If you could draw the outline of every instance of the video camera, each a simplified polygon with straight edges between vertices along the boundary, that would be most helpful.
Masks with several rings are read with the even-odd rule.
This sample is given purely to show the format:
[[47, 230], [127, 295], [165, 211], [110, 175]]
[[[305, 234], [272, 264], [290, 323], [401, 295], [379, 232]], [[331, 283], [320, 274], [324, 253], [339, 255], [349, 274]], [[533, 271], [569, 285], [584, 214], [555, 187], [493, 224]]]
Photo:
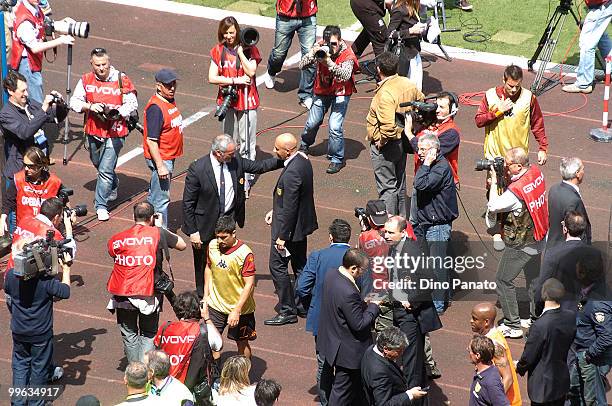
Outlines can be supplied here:
[[88, 212], [86, 204], [77, 205], [73, 208], [67, 207], [69, 200], [69, 196], [72, 196], [74, 193], [73, 189], [67, 188], [63, 188], [57, 193], [57, 198], [61, 200], [64, 206], [64, 210], [68, 217], [72, 217], [71, 216], [73, 212], [77, 217], [81, 217], [86, 216]]
[[218, 118], [219, 121], [223, 121], [227, 113], [227, 111], [230, 106], [238, 97], [238, 92], [234, 86], [225, 86], [221, 88], [221, 93], [223, 97], [223, 101], [216, 109], [214, 116]]
[[414, 122], [419, 124], [424, 127], [428, 127], [436, 122], [437, 119], [436, 114], [437, 107], [438, 107], [436, 103], [429, 103], [417, 101], [408, 102], [400, 103], [398, 106], [402, 108], [407, 107], [411, 107], [414, 109], [410, 113], [412, 116]]
[[87, 38], [89, 33], [90, 25], [88, 22], [78, 22], [68, 17], [59, 21], [54, 21], [48, 14], [44, 19], [44, 28], [46, 36], [52, 36], [56, 32], [60, 34], [81, 38]]
[[72, 255], [72, 249], [66, 245], [70, 242], [70, 239], [54, 240], [54, 230], [48, 230], [45, 238], [36, 240], [24, 245], [22, 251], [14, 256], [14, 274], [24, 280], [28, 280], [39, 275], [44, 275], [53, 276], [58, 274], [59, 260], [66, 253]]

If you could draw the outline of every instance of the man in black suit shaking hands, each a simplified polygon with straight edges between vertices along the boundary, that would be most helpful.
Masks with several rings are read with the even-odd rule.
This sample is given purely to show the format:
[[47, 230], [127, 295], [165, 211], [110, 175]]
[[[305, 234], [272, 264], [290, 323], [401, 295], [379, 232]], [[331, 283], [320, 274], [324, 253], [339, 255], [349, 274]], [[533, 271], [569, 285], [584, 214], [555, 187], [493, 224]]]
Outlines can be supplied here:
[[193, 250], [196, 287], [199, 298], [203, 298], [204, 276], [208, 244], [214, 237], [215, 224], [221, 215], [231, 215], [242, 229], [245, 222], [245, 173], [263, 173], [283, 167], [282, 159], [272, 158], [260, 161], [252, 161], [239, 156], [235, 157], [236, 145], [231, 136], [223, 134], [218, 136], [214, 139], [210, 153], [193, 162], [188, 169], [183, 196], [183, 230], [190, 238]]
[[296, 280], [305, 265], [307, 257], [307, 236], [314, 232], [318, 227], [313, 194], [313, 173], [312, 166], [307, 156], [298, 150], [298, 144], [296, 139], [291, 133], [284, 133], [275, 138], [274, 151], [278, 158], [284, 161], [284, 168], [278, 180], [273, 193], [273, 210], [266, 214], [266, 223], [271, 225], [271, 242], [269, 265], [276, 292], [280, 300], [276, 308], [278, 314], [274, 318], [264, 321], [264, 325], [282, 325], [297, 322], [298, 309], [296, 305], [294, 284], [290, 280], [288, 266], [290, 261]]

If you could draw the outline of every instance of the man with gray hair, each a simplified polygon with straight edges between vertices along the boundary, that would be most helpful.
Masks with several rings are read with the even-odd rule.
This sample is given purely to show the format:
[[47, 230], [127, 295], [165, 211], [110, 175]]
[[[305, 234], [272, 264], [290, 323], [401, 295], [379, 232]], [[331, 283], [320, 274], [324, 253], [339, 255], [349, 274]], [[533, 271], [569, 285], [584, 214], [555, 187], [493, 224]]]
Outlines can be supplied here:
[[195, 402], [193, 395], [185, 385], [179, 380], [169, 375], [171, 363], [168, 354], [161, 350], [151, 350], [145, 354], [144, 362], [147, 366], [148, 370], [148, 377], [151, 382], [149, 392], [149, 396], [154, 397], [165, 405], [174, 405], [179, 406], [183, 405], [185, 401]]
[[245, 219], [245, 186], [246, 180], [245, 173], [260, 174], [278, 169], [283, 167], [283, 160], [277, 158], [255, 161], [235, 155], [237, 145], [230, 135], [222, 134], [214, 139], [210, 153], [193, 162], [188, 169], [183, 196], [183, 232], [190, 237], [193, 250], [196, 287], [199, 298], [203, 298], [204, 276], [208, 243], [214, 238], [214, 231], [218, 218], [223, 215], [231, 215], [240, 227], [244, 227]]
[[148, 394], [146, 386], [149, 381], [147, 368], [145, 364], [136, 360], [127, 365], [124, 377], [124, 382], [127, 387], [127, 395], [124, 402], [118, 404], [115, 406], [132, 406], [137, 405], [160, 406], [165, 404], [156, 398]]
[[[452, 223], [458, 216], [458, 210], [456, 190], [453, 173], [448, 161], [440, 152], [440, 142], [437, 136], [433, 134], [423, 134], [418, 141], [418, 156], [422, 164], [416, 172], [414, 180], [414, 188], [416, 192], [416, 214], [414, 231], [419, 240], [427, 240], [430, 256], [442, 258], [442, 261], [433, 261], [436, 263], [443, 262], [451, 234]], [[435, 289], [433, 293], [434, 304], [438, 313], [442, 315], [450, 304], [451, 298], [451, 289]], [[436, 266], [433, 270], [437, 282], [450, 282], [450, 277], [448, 269]]]
[[409, 389], [405, 377], [396, 362], [402, 355], [406, 347], [410, 344], [406, 336], [399, 328], [391, 326], [382, 331], [378, 336], [375, 344], [367, 349], [361, 361], [361, 377], [367, 400], [369, 405], [411, 405], [415, 404], [414, 400], [424, 397], [428, 393], [417, 386]]
[[584, 232], [580, 237], [583, 242], [591, 244], [591, 225], [586, 210], [579, 187], [583, 180], [585, 171], [583, 163], [580, 158], [574, 157], [562, 158], [560, 166], [560, 170], [562, 181], [552, 186], [549, 192], [548, 207], [550, 227], [548, 232], [546, 248], [548, 249], [566, 240], [563, 231], [562, 222], [567, 212], [572, 211], [576, 211], [583, 215], [586, 220], [586, 228]]

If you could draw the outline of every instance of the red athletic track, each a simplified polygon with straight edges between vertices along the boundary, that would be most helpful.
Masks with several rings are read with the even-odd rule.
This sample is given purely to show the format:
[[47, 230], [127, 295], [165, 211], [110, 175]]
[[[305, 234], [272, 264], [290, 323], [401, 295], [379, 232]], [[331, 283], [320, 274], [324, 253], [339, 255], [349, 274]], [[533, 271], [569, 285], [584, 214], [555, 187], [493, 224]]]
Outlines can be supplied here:
[[[154, 90], [153, 73], [161, 65], [176, 68], [180, 76], [177, 99], [184, 118], [213, 105], [217, 87], [207, 85], [208, 53], [215, 43], [217, 22], [88, 0], [54, 2], [54, 13], [59, 19], [66, 15], [92, 22], [92, 37], [76, 41], [71, 82], [73, 87], [80, 75], [89, 70], [88, 55], [92, 47], [103, 46], [109, 50], [114, 65], [128, 73], [139, 91], [140, 112]], [[79, 252], [74, 267], [71, 299], [55, 304], [56, 362], [64, 366], [66, 390], [57, 404], [71, 405], [83, 394], [96, 394], [106, 405], [120, 402], [124, 395], [121, 339], [114, 317], [105, 310], [108, 298], [105, 286], [112, 264], [104, 249], [110, 235], [130, 225], [132, 200], [113, 210], [111, 221], [100, 224], [95, 221], [78, 229]], [[267, 266], [270, 233], [262, 218], [271, 207], [271, 194], [278, 174], [272, 173], [261, 177], [248, 203], [247, 227], [238, 233], [255, 251], [258, 279], [256, 291], [258, 338], [254, 343], [252, 381], [263, 376], [276, 379], [283, 384], [282, 405], [313, 405], [315, 397], [315, 373], [314, 340], [304, 329], [304, 321], [289, 326], [272, 328], [263, 325], [263, 320], [272, 316], [276, 298]], [[320, 230], [310, 238], [310, 249], [323, 248], [327, 243], [327, 225], [336, 217], [346, 218], [357, 228], [352, 209], [377, 196], [368, 152], [363, 143], [365, 135], [364, 117], [367, 112], [373, 84], [363, 84], [351, 101], [345, 125], [347, 167], [336, 175], [326, 175], [325, 143], [326, 129], [322, 128], [312, 157]], [[581, 189], [594, 225], [594, 239], [606, 240], [611, 189], [610, 170], [611, 145], [596, 144], [587, 139], [588, 129], [599, 126], [603, 86], [598, 86], [583, 108], [574, 112], [545, 118], [550, 144], [550, 162], [543, 168], [549, 184], [558, 181], [559, 157], [576, 154], [586, 161], [586, 182]], [[470, 337], [469, 314], [473, 302], [456, 301], [443, 318], [444, 328], [432, 335], [434, 353], [444, 376], [434, 383], [430, 395], [434, 406], [448, 399], [455, 405], [466, 405], [472, 372], [465, 349]], [[447, 88], [458, 93], [482, 91], [501, 82], [502, 68], [461, 61], [447, 62], [427, 55], [432, 64], [426, 70], [424, 83], [427, 94]], [[474, 126], [475, 107], [462, 107], [457, 119], [463, 130], [461, 152], [462, 199], [479, 232], [485, 232], [480, 217], [483, 206], [483, 176], [472, 171], [474, 159], [481, 158], [483, 131]], [[70, 162], [67, 168], [61, 165], [62, 145], [57, 142], [52, 154], [58, 163], [53, 169], [67, 185], [75, 188], [74, 203], [92, 204], [96, 173], [81, 145], [81, 116], [71, 115], [71, 141], [68, 147]], [[260, 86], [262, 104], [258, 116], [258, 129], [264, 129], [302, 112], [296, 97], [297, 69], [282, 72], [274, 92]], [[185, 156], [177, 162], [177, 173], [185, 169], [191, 161], [207, 153], [212, 139], [221, 130], [217, 119], [206, 116], [185, 130]], [[119, 171], [121, 182], [119, 201], [146, 189], [149, 174], [140, 155], [126, 163]], [[545, 112], [565, 112], [584, 103], [583, 97], [563, 94], [556, 88], [539, 99]], [[194, 289], [191, 252], [187, 251], [172, 255], [178, 290]], [[63, 91], [66, 82], [65, 49], [60, 49], [57, 62], [45, 65], [45, 88]], [[0, 403], [6, 404], [6, 387], [11, 381], [11, 344], [0, 348]], [[175, 230], [180, 224], [183, 177], [179, 177], [173, 184], [169, 226]], [[463, 212], [454, 225], [453, 239], [477, 241], [477, 236]], [[263, 74], [273, 39], [273, 31], [261, 29], [260, 49], [264, 58], [257, 75]], [[283, 130], [264, 132], [258, 139], [259, 157], [268, 156], [272, 152], [273, 138]], [[1, 339], [10, 344], [9, 315], [4, 306], [0, 306]], [[141, 135], [135, 132], [127, 140], [123, 154], [142, 144]], [[299, 127], [289, 130], [298, 135], [307, 115], [303, 115], [287, 124]], [[524, 340], [512, 340], [511, 344], [515, 359], [520, 356]], [[226, 341], [225, 351], [235, 353], [235, 344]], [[521, 388], [526, 401], [526, 379], [520, 378]], [[170, 312], [164, 311], [161, 320], [174, 318]], [[494, 273], [494, 267], [485, 271], [490, 279]], [[531, 84], [532, 74], [526, 74], [526, 85]], [[290, 55], [299, 50], [293, 45]]]

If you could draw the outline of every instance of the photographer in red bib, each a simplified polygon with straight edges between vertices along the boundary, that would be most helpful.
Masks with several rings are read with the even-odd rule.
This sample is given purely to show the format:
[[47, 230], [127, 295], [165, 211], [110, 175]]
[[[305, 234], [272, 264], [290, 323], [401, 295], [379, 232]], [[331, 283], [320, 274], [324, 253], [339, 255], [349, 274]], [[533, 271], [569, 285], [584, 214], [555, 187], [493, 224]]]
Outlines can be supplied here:
[[115, 170], [120, 152], [129, 133], [127, 120], [132, 114], [137, 113], [138, 105], [135, 88], [131, 81], [124, 73], [119, 71], [112, 66], [107, 51], [103, 48], [94, 48], [90, 54], [90, 63], [93, 70], [83, 75], [75, 87], [74, 94], [70, 100], [70, 108], [78, 113], [84, 113], [84, 131], [87, 136], [87, 140], [90, 159], [98, 172], [95, 193], [95, 206], [98, 220], [105, 221], [109, 219], [108, 204], [117, 198], [118, 180]]
[[163, 301], [163, 296], [155, 291], [154, 284], [162, 272], [163, 251], [166, 247], [182, 251], [187, 247], [182, 238], [164, 228], [154, 226], [154, 208], [149, 202], [139, 202], [134, 207], [134, 225], [128, 229], [113, 235], [108, 242], [108, 252], [115, 262], [107, 284], [107, 290], [112, 296], [107, 307], [111, 312], [116, 312], [117, 320], [122, 337], [125, 354], [129, 362], [142, 361], [144, 353], [153, 349], [153, 339], [158, 329], [159, 315]]
[[[259, 105], [259, 96], [255, 79], [256, 68], [262, 59], [258, 49], [255, 45], [258, 40], [258, 32], [251, 28], [241, 31], [238, 23], [234, 17], [228, 16], [220, 21], [217, 34], [219, 43], [210, 51], [211, 61], [208, 78], [209, 83], [219, 86], [215, 116], [223, 123], [222, 127], [223, 133], [231, 136], [239, 147], [239, 153], [241, 157], [254, 160], [256, 156], [256, 147], [257, 109]], [[248, 199], [250, 185], [255, 177], [251, 174], [246, 174], [245, 191]]]
[[[503, 313], [503, 322], [499, 327], [505, 337], [516, 338], [522, 337], [521, 325], [527, 322], [520, 320], [514, 281], [521, 271], [525, 270], [527, 264], [541, 253], [542, 246], [549, 227], [546, 187], [543, 174], [537, 165], [530, 165], [527, 151], [520, 147], [508, 149], [504, 156], [505, 166], [509, 180], [507, 189], [501, 196], [497, 196], [493, 193], [488, 205], [489, 213], [501, 213], [502, 223], [502, 237], [506, 246], [499, 263], [496, 276], [496, 289]], [[526, 274], [527, 284], [530, 294], [530, 314], [532, 319], [536, 319], [532, 283], [538, 281]], [[495, 170], [491, 170], [492, 176], [496, 177]]]

